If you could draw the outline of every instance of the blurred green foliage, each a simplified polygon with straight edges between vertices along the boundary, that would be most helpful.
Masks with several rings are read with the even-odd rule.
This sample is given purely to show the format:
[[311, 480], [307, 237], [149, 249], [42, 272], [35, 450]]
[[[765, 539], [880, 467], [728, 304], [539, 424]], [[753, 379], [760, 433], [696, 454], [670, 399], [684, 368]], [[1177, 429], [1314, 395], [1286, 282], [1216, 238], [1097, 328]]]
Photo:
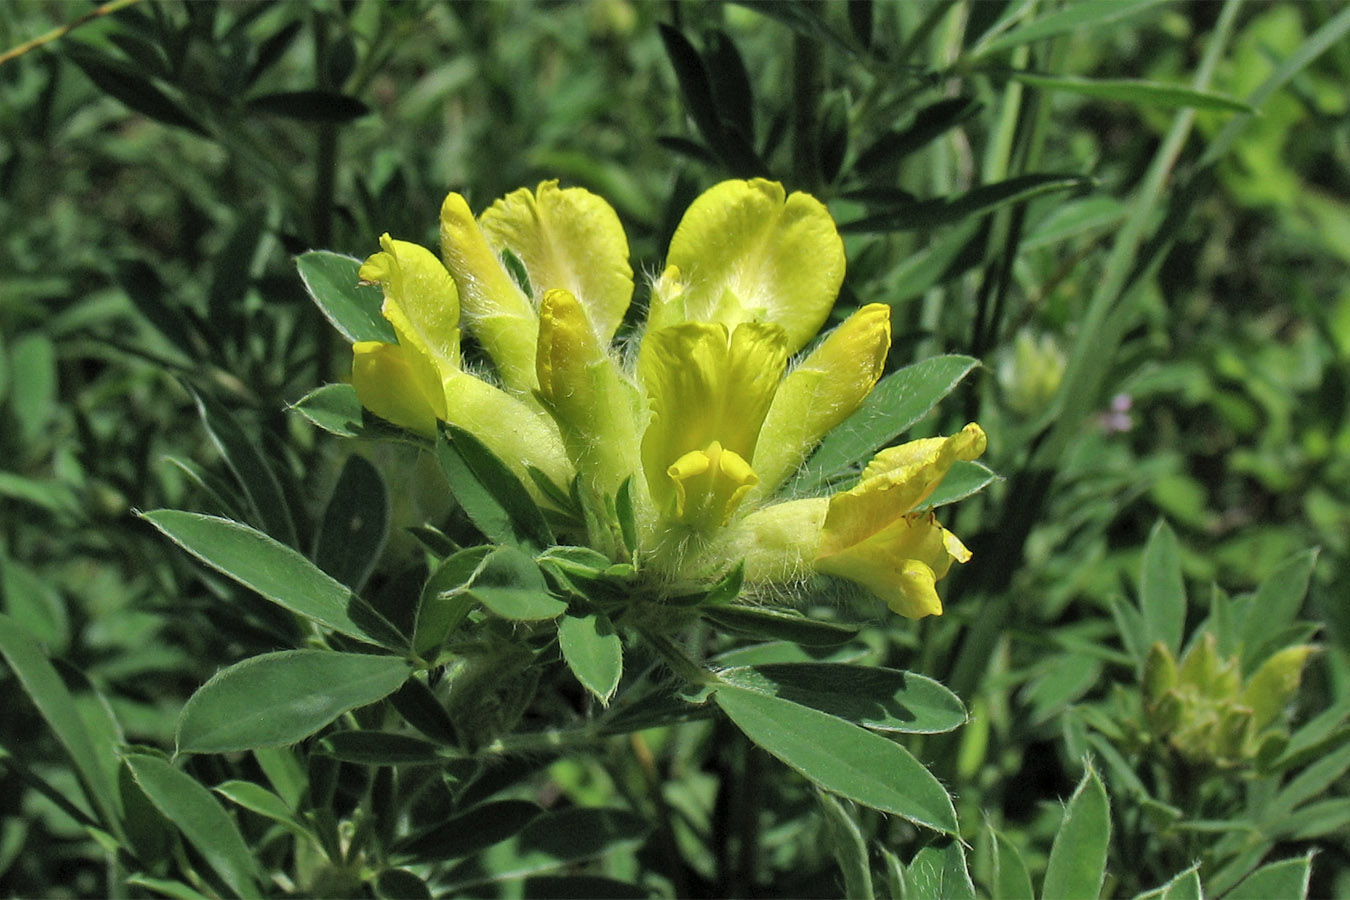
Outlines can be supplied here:
[[[252, 894], [293, 895], [414, 896], [432, 879], [443, 892], [520, 896], [826, 894], [913, 896], [1102, 890], [1113, 895], [1298, 895], [1350, 893], [1350, 415], [1349, 15], [1339, 4], [961, 2], [709, 3], [140, 2], [91, 20], [0, 65], [0, 586], [5, 622], [0, 768], [0, 892], [13, 896]], [[837, 316], [869, 301], [891, 305], [896, 337], [889, 368], [952, 351], [986, 363], [915, 432], [944, 434], [972, 418], [985, 426], [999, 483], [957, 508], [953, 530], [973, 537], [974, 562], [951, 580], [942, 621], [878, 621], [847, 598], [826, 597], [825, 612], [865, 628], [833, 651], [712, 636], [703, 649], [717, 665], [818, 661], [905, 668], [952, 687], [973, 715], [959, 731], [903, 739], [951, 790], [971, 850], [818, 790], [745, 740], [732, 724], [674, 699], [630, 712], [631, 732], [556, 758], [542, 742], [475, 767], [447, 759], [419, 689], [347, 715], [359, 725], [286, 749], [165, 760], [187, 699], [220, 668], [265, 654], [312, 652], [298, 618], [191, 560], [135, 514], [149, 508], [201, 510], [251, 524], [319, 564], [399, 625], [428, 580], [427, 548], [444, 557], [476, 533], [443, 489], [422, 491], [436, 468], [403, 447], [340, 442], [289, 408], [317, 386], [346, 378], [347, 352], [296, 276], [293, 257], [313, 248], [366, 257], [381, 232], [434, 246], [436, 213], [447, 189], [464, 192], [476, 211], [511, 189], [550, 177], [593, 189], [615, 205], [633, 242], [634, 270], [652, 274], [688, 200], [718, 179], [764, 175], [825, 199], [845, 233], [850, 267]], [[1156, 641], [1181, 668], [1205, 654], [1209, 634], [1247, 685], [1282, 648], [1318, 644], [1268, 730], [1226, 748], [1220, 772], [1168, 739], [1147, 659]], [[526, 667], [474, 674], [494, 690], [486, 733], [592, 715], [584, 694], [554, 667], [541, 690]], [[0, 5], [0, 50], [40, 37], [96, 7], [21, 0]], [[360, 558], [323, 537], [354, 495], [394, 523]], [[360, 742], [387, 722], [413, 722], [419, 732], [376, 747]], [[204, 835], [224, 820], [243, 844], [213, 848]], [[1190, 713], [1237, 706], [1236, 689]], [[548, 842], [556, 832], [587, 836], [571, 849]], [[338, 639], [338, 664], [365, 665]]]

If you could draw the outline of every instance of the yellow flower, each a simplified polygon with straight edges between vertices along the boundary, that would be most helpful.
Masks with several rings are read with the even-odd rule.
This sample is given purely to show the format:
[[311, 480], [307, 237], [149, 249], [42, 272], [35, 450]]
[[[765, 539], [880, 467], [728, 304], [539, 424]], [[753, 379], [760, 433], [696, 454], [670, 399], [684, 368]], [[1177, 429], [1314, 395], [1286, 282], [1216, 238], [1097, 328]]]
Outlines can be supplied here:
[[359, 270], [361, 280], [379, 285], [384, 289], [383, 315], [393, 325], [398, 343], [358, 342], [353, 347], [353, 384], [363, 405], [382, 418], [426, 436], [433, 436], [438, 418], [471, 431], [530, 485], [526, 467], [538, 468], [554, 480], [566, 484], [572, 476], [555, 424], [546, 416], [460, 368], [459, 300], [456, 286], [435, 256], [418, 245], [393, 240], [386, 234], [381, 239], [382, 252], [372, 255]]
[[985, 450], [985, 435], [978, 425], [971, 424], [951, 437], [924, 439], [884, 450], [874, 456], [855, 488], [827, 497], [790, 501], [750, 513], [727, 538], [746, 561], [746, 577], [753, 581], [780, 581], [815, 572], [841, 577], [857, 582], [885, 601], [892, 610], [911, 619], [942, 614], [942, 605], [934, 587], [945, 576], [953, 561], [966, 562], [971, 555], [958, 538], [940, 525], [931, 511], [915, 511], [926, 501], [957, 460], [973, 460]]
[[[520, 474], [533, 465], [564, 486], [575, 472], [592, 495], [613, 497], [628, 481], [646, 564], [672, 575], [705, 574], [745, 558], [752, 580], [776, 580], [819, 571], [863, 583], [904, 615], [919, 616], [942, 611], [932, 585], [968, 551], [927, 513], [914, 513], [956, 459], [971, 459], [983, 450], [983, 433], [974, 424], [952, 438], [921, 441], [877, 453], [857, 487], [831, 497], [765, 504], [833, 427], [857, 410], [882, 373], [891, 342], [889, 307], [877, 303], [861, 308], [792, 364], [828, 317], [844, 275], [844, 247], [827, 209], [817, 199], [759, 179], [719, 183], [695, 200], [674, 232], [665, 269], [652, 286], [648, 317], [636, 353], [624, 355], [613, 344], [634, 292], [627, 240], [612, 207], [591, 192], [547, 182], [511, 193], [475, 219], [463, 197], [451, 193], [441, 210], [442, 266], [428, 250], [384, 237], [360, 276], [385, 288], [384, 314], [395, 327], [397, 344], [361, 343], [354, 347], [353, 381], [367, 409], [411, 430], [433, 435], [438, 418], [471, 430]], [[488, 355], [500, 388], [462, 369], [459, 346], [461, 311], [464, 325]]]

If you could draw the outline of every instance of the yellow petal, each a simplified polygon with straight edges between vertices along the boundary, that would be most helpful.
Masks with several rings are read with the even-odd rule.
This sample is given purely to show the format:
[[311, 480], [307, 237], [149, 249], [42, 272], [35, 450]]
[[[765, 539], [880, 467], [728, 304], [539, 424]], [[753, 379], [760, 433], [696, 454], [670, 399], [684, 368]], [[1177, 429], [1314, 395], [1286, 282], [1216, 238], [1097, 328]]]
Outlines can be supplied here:
[[789, 354], [798, 350], [817, 333], [832, 307], [844, 275], [845, 259], [842, 241], [825, 205], [804, 192], [787, 196], [779, 183], [757, 179], [719, 183], [696, 199], [685, 214], [672, 239], [667, 261], [680, 272], [681, 289], [654, 290], [648, 328], [657, 328], [683, 321], [716, 321], [732, 328], [744, 322], [769, 322], [785, 329]]
[[983, 452], [986, 441], [984, 433], [978, 425], [971, 423], [954, 436], [924, 439], [880, 451], [866, 468], [859, 484], [855, 488], [832, 496], [821, 552], [827, 555], [858, 543], [909, 513], [929, 497], [956, 460], [972, 460]]
[[441, 208], [442, 257], [459, 290], [463, 314], [473, 334], [492, 358], [504, 385], [515, 393], [529, 396], [537, 386], [535, 365], [538, 319], [533, 305], [516, 284], [491, 246], [462, 196], [451, 192]]
[[579, 472], [602, 494], [614, 495], [625, 479], [637, 472], [639, 456], [638, 425], [638, 396], [635, 387], [624, 378], [606, 346], [601, 344], [580, 301], [567, 290], [557, 289], [546, 292], [541, 306], [537, 369], [540, 397], [558, 425], [564, 443]]
[[781, 378], [786, 359], [783, 333], [777, 326], [745, 324], [730, 335], [723, 324], [690, 322], [649, 333], [644, 340], [642, 370], [652, 416], [642, 440], [642, 461], [652, 495], [662, 509], [673, 497], [673, 485], [663, 476], [667, 468], [691, 451], [706, 451], [714, 441], [746, 462], [752, 460], [761, 424]]
[[456, 287], [442, 263], [428, 249], [412, 243], [393, 240], [385, 233], [380, 239], [382, 251], [369, 257], [359, 270], [360, 280], [381, 285], [384, 292], [382, 314], [393, 325], [401, 346], [416, 349], [426, 356], [438, 373], [458, 368], [460, 352], [459, 299]]
[[856, 410], [882, 375], [890, 343], [890, 307], [883, 304], [867, 304], [830, 333], [811, 354], [783, 380], [766, 417], [754, 463], [760, 478], [759, 493], [768, 494], [793, 472], [823, 437]]
[[581, 301], [600, 341], [607, 344], [620, 324], [631, 299], [633, 284], [627, 239], [616, 213], [604, 199], [582, 188], [560, 189], [556, 180], [541, 183], [535, 192], [520, 188], [500, 200], [482, 214], [479, 221], [490, 245], [498, 254], [509, 249], [523, 263], [536, 301], [552, 289], [566, 289]]
[[725, 525], [744, 497], [755, 485], [757, 478], [749, 463], [737, 453], [723, 448], [716, 440], [705, 449], [687, 452], [667, 468], [666, 473], [674, 488], [674, 518], [701, 529], [707, 529]]
[[816, 561], [816, 570], [857, 582], [885, 601], [893, 611], [910, 618], [942, 614], [942, 605], [935, 588], [936, 581], [946, 574], [955, 558], [950, 550], [958, 546], [967, 560], [970, 553], [948, 532], [928, 513], [903, 517], [859, 543], [819, 557]]
[[443, 407], [444, 402], [439, 379], [433, 379], [430, 384], [409, 362], [411, 353], [400, 345], [371, 341], [353, 344], [352, 382], [362, 405], [376, 415], [394, 424], [429, 437], [434, 437], [438, 413], [434, 404], [438, 399]]

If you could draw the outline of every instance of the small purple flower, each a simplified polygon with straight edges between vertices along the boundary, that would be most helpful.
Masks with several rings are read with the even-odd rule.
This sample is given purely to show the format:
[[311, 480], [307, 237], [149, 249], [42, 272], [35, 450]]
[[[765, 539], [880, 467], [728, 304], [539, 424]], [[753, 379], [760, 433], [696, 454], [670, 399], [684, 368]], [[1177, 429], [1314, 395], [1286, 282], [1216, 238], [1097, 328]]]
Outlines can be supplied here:
[[1124, 393], [1118, 393], [1112, 398], [1109, 410], [1099, 414], [1097, 418], [1098, 425], [1108, 434], [1129, 432], [1133, 427], [1133, 417], [1129, 414], [1133, 404], [1131, 395]]

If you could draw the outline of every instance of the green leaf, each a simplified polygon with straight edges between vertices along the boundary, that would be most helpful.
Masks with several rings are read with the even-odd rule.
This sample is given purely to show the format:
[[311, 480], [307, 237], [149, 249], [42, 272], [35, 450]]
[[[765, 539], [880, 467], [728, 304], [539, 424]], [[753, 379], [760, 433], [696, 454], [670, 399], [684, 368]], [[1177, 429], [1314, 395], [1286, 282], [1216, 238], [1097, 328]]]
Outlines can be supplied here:
[[533, 621], [557, 618], [567, 610], [567, 604], [550, 594], [542, 572], [530, 555], [512, 546], [503, 546], [495, 549], [487, 556], [469, 588], [469, 593], [492, 612], [504, 618], [523, 621]]
[[969, 874], [963, 847], [958, 840], [946, 839], [922, 848], [906, 870], [906, 886], [908, 895], [917, 898], [950, 898], [954, 900], [975, 900], [975, 890]]
[[209, 133], [180, 103], [128, 65], [114, 58], [107, 57], [90, 47], [76, 42], [67, 42], [63, 55], [78, 66], [99, 89], [118, 100], [134, 111], [167, 125], [180, 128], [205, 136]]
[[317, 650], [297, 650], [266, 654], [246, 659], [216, 674], [186, 702], [177, 725], [177, 746], [180, 753], [218, 753], [292, 744], [304, 739], [349, 710], [373, 703], [396, 690], [409, 677], [410, 667], [402, 658]]
[[522, 894], [523, 900], [644, 900], [653, 896], [652, 891], [637, 884], [597, 875], [544, 875], [525, 878]]
[[1027, 868], [1018, 849], [1002, 833], [990, 828], [989, 833], [991, 838], [993, 871], [992, 880], [994, 888], [992, 895], [1000, 900], [1034, 900], [1034, 892]]
[[404, 869], [385, 869], [377, 875], [374, 886], [376, 897], [382, 900], [431, 900], [433, 895], [423, 879], [414, 873]]
[[1264, 580], [1257, 588], [1241, 632], [1243, 671], [1249, 673], [1271, 653], [1283, 647], [1271, 645], [1269, 639], [1294, 621], [1303, 605], [1312, 572], [1319, 552], [1313, 549], [1295, 555]]
[[1071, 32], [1081, 32], [1135, 15], [1156, 4], [1162, 0], [1081, 0], [1017, 27], [973, 49], [972, 57], [985, 56], [1028, 43]]
[[407, 723], [432, 740], [448, 746], [456, 746], [459, 741], [453, 722], [441, 702], [424, 682], [415, 677], [409, 679], [391, 695], [391, 703]]
[[314, 557], [319, 568], [354, 591], [360, 590], [378, 561], [388, 535], [390, 515], [390, 500], [383, 478], [373, 464], [360, 455], [352, 454], [346, 461], [328, 503], [316, 542]]
[[299, 274], [311, 298], [336, 329], [350, 342], [367, 341], [398, 342], [393, 328], [380, 312], [383, 301], [383, 291], [377, 286], [361, 284], [358, 274], [362, 260], [323, 250], [305, 252], [295, 259]]
[[1177, 540], [1175, 534], [1165, 520], [1159, 520], [1155, 525], [1145, 546], [1141, 565], [1139, 586], [1140, 604], [1146, 635], [1147, 646], [1160, 641], [1175, 655], [1179, 652], [1185, 624], [1187, 600]]
[[489, 544], [459, 550], [443, 561], [427, 581], [422, 592], [414, 628], [413, 652], [424, 657], [438, 648], [465, 617], [477, 601], [466, 589], [493, 548]]
[[535, 803], [513, 799], [508, 799], [480, 804], [437, 824], [401, 840], [392, 848], [394, 858], [424, 863], [460, 858], [471, 855], [515, 835], [541, 815], [542, 811]]
[[[105, 768], [101, 765], [99, 754], [115, 755], [116, 747], [96, 746], [78, 711], [74, 698], [56, 670], [37, 645], [9, 616], [0, 614], [0, 653], [68, 755], [104, 827], [116, 835], [120, 832], [121, 807], [118, 794]], [[8, 699], [5, 706], [11, 706], [13, 701]]]
[[345, 123], [366, 115], [371, 111], [367, 105], [356, 98], [335, 91], [317, 90], [302, 90], [269, 93], [248, 99], [245, 103], [245, 109], [250, 113], [282, 116], [302, 121], [334, 123]]
[[142, 517], [196, 558], [277, 604], [334, 631], [399, 652], [406, 650], [407, 642], [383, 616], [296, 551], [247, 526], [231, 520], [178, 510], [163, 509], [142, 513]]
[[844, 897], [870, 900], [875, 896], [869, 864], [867, 846], [860, 829], [854, 819], [838, 799], [822, 791], [817, 794], [825, 822], [825, 835], [844, 878]]
[[722, 628], [757, 637], [784, 640], [809, 646], [832, 646], [843, 643], [858, 634], [858, 627], [812, 619], [796, 611], [740, 605], [704, 606], [700, 611], [703, 616]]
[[552, 533], [541, 512], [514, 473], [471, 433], [451, 424], [443, 424], [444, 434], [436, 443], [437, 455], [456, 499], [477, 528], [494, 543], [523, 545], [541, 551], [554, 543]]
[[253, 782], [240, 780], [231, 780], [213, 787], [216, 792], [242, 807], [280, 824], [294, 835], [304, 840], [309, 840], [312, 836], [293, 811], [280, 796], [260, 785]]
[[1247, 104], [1227, 96], [1176, 85], [1133, 79], [1090, 79], [1064, 75], [1044, 75], [1027, 72], [1012, 72], [1011, 77], [1034, 88], [1067, 92], [1096, 99], [1116, 101], [1137, 105], [1173, 109], [1190, 107], [1202, 110], [1243, 113], [1251, 113], [1256, 111]]
[[856, 172], [865, 173], [890, 167], [906, 156], [927, 145], [941, 135], [971, 118], [979, 112], [983, 105], [971, 97], [953, 97], [938, 101], [918, 111], [909, 126], [902, 130], [884, 133], [873, 143], [859, 154], [854, 166]]
[[363, 408], [355, 389], [351, 384], [327, 384], [311, 391], [289, 407], [303, 416], [314, 425], [330, 433], [343, 437], [360, 437], [363, 433]]
[[600, 613], [583, 616], [563, 616], [558, 623], [558, 634], [561, 651], [568, 666], [580, 683], [606, 706], [618, 686], [622, 673], [622, 642], [608, 617]]
[[442, 746], [405, 734], [363, 730], [359, 731], [339, 731], [328, 735], [318, 742], [318, 751], [341, 761], [368, 766], [443, 765], [448, 758], [458, 757]]
[[200, 416], [210, 438], [222, 455], [256, 515], [263, 531], [290, 547], [299, 546], [293, 517], [280, 483], [272, 467], [232, 413], [214, 399], [192, 390]]
[[1306, 898], [1308, 895], [1313, 852], [1309, 852], [1306, 856], [1268, 864], [1255, 871], [1224, 895], [1224, 900], [1267, 900], [1271, 898]]
[[651, 824], [647, 818], [625, 810], [600, 808], [570, 808], [538, 816], [515, 836], [452, 868], [445, 876], [441, 885], [446, 892], [463, 894], [465, 888], [478, 884], [520, 878], [571, 865], [588, 859], [639, 845], [645, 840]]
[[1100, 894], [1104, 879], [1110, 829], [1110, 811], [1106, 791], [1094, 770], [1090, 766], [1069, 802], [1051, 849], [1042, 892], [1043, 897], [1097, 898]]
[[832, 480], [865, 460], [928, 413], [980, 363], [968, 356], [950, 355], [931, 358], [896, 371], [879, 382], [856, 412], [830, 432], [794, 479], [780, 493], [793, 496], [807, 495], [818, 492]]
[[212, 900], [206, 895], [201, 893], [185, 883], [172, 879], [157, 878], [142, 874], [133, 874], [126, 878], [126, 884], [142, 887], [175, 900]]
[[191, 777], [156, 756], [132, 754], [125, 758], [137, 782], [155, 807], [176, 826], [229, 887], [240, 897], [260, 897], [263, 893], [258, 883], [254, 858], [233, 820], [212, 793]]
[[289, 807], [297, 808], [307, 787], [307, 778], [295, 753], [291, 748], [276, 747], [255, 749], [252, 754], [273, 788]]
[[1189, 869], [1177, 875], [1161, 889], [1160, 900], [1205, 900], [1198, 872], [1198, 866], [1194, 866]]
[[719, 679], [745, 689], [791, 701], [875, 730], [909, 733], [939, 733], [953, 730], [967, 722], [967, 712], [959, 698], [939, 683], [926, 677], [894, 669], [829, 663], [764, 664], [719, 672]]
[[1070, 174], [1048, 173], [1033, 173], [978, 187], [958, 196], [938, 198], [899, 205], [838, 226], [842, 233], [866, 233], [912, 231], [955, 223], [974, 217], [986, 215], [1004, 206], [1025, 202], [1045, 194], [1083, 188], [1094, 183], [1090, 177]]
[[973, 495], [995, 481], [1002, 479], [991, 470], [979, 462], [956, 460], [946, 475], [926, 501], [917, 510], [923, 510], [936, 508], [962, 500]]
[[797, 703], [731, 685], [716, 685], [713, 697], [718, 706], [755, 743], [823, 789], [873, 808], [898, 815], [920, 825], [953, 834], [957, 831], [956, 815], [949, 796], [937, 779], [902, 746], [854, 724]]

